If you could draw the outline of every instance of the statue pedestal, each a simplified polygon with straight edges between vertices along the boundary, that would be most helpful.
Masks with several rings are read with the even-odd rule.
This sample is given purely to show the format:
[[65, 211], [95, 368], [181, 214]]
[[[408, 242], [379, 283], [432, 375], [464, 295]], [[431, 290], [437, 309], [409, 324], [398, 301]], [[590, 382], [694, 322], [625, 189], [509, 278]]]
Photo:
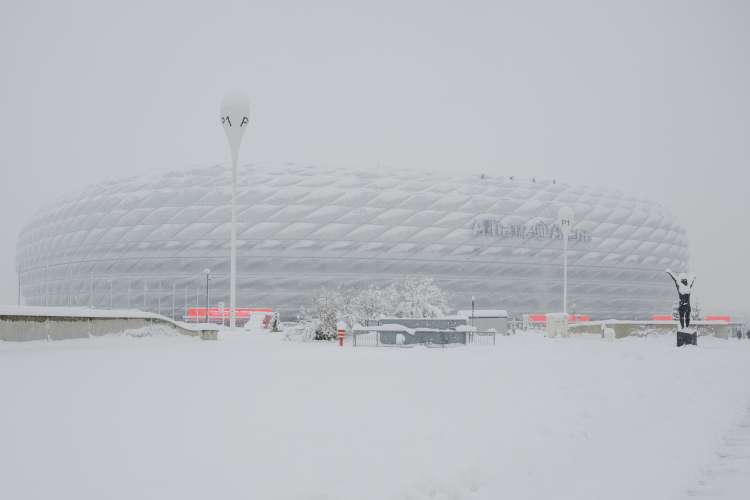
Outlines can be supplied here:
[[697, 345], [697, 330], [690, 328], [683, 329], [678, 329], [677, 334], [677, 347], [684, 345]]

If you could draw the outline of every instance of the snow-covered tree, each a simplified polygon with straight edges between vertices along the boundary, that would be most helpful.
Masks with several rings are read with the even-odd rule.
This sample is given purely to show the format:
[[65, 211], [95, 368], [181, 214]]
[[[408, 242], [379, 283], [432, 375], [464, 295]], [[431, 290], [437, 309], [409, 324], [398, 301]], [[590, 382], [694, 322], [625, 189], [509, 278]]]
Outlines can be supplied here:
[[369, 287], [359, 292], [355, 297], [356, 322], [365, 325], [367, 321], [376, 319], [389, 314], [389, 303], [384, 291], [370, 284]]
[[339, 290], [335, 296], [335, 302], [338, 318], [345, 323], [348, 330], [350, 330], [355, 324], [359, 323], [358, 319], [359, 317], [356, 291], [352, 290]]
[[363, 289], [341, 289], [337, 290], [321, 289], [315, 299], [315, 305], [318, 315], [319, 323], [314, 339], [323, 340], [335, 338], [337, 331], [337, 320], [343, 321], [349, 329], [358, 324], [363, 325], [368, 321], [387, 316], [424, 318], [443, 316], [447, 310], [447, 295], [431, 278], [407, 277], [384, 288], [379, 288], [373, 285]]
[[280, 330], [280, 317], [278, 312], [274, 312], [270, 324], [270, 328], [272, 332], [279, 332]]
[[338, 294], [334, 291], [322, 289], [317, 296], [316, 301], [319, 323], [315, 333], [314, 340], [332, 340], [336, 338], [337, 332], [337, 310]]
[[389, 295], [398, 297], [398, 302], [395, 306], [395, 312], [398, 317], [413, 317], [417, 318], [436, 317], [444, 315], [447, 310], [447, 297], [444, 291], [440, 287], [435, 284], [433, 279], [429, 278], [411, 277], [407, 277], [392, 286], [393, 292]]

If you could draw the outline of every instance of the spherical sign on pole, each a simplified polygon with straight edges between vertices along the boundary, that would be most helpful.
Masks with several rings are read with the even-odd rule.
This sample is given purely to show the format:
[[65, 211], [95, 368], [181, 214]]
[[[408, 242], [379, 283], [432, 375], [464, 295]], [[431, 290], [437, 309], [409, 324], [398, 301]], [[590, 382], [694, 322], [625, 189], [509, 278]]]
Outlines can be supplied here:
[[562, 234], [563, 244], [563, 312], [567, 314], [567, 251], [568, 239], [574, 220], [574, 212], [569, 206], [562, 206], [558, 212], [558, 223]]
[[246, 95], [240, 91], [232, 91], [226, 95], [222, 102], [220, 110], [221, 114], [221, 122], [228, 140], [232, 161], [231, 217], [230, 256], [230, 327], [234, 329], [236, 316], [235, 312], [236, 302], [236, 209], [235, 205], [238, 155], [244, 133], [249, 125], [249, 101]]

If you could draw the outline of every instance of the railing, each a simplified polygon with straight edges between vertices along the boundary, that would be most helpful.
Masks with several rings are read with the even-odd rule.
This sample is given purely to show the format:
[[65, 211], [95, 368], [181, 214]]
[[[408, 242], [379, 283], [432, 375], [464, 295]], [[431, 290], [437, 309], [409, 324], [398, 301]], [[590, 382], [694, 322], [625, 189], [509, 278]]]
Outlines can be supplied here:
[[412, 333], [395, 330], [368, 330], [364, 328], [352, 332], [352, 346], [357, 347], [413, 347], [419, 345], [430, 347], [444, 347], [452, 345], [478, 345], [483, 346], [496, 345], [496, 331], [477, 331], [473, 332], [449, 330], [417, 330]]
[[469, 343], [476, 345], [496, 345], [496, 341], [497, 333], [494, 331], [477, 331], [473, 332], [470, 332]]

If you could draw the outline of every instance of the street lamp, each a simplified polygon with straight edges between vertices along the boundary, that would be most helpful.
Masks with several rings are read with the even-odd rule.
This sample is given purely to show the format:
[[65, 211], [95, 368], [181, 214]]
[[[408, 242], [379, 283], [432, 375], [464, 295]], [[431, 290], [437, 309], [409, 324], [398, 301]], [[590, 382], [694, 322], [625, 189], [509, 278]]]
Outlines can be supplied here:
[[109, 279], [110, 291], [110, 301], [109, 308], [112, 309], [113, 307], [113, 280], [111, 279]]
[[568, 238], [574, 219], [574, 214], [572, 209], [567, 206], [562, 206], [558, 212], [558, 222], [563, 238], [563, 313], [565, 313], [567, 318], [567, 254]]
[[175, 319], [175, 309], [176, 301], [175, 297], [176, 291], [176, 285], [173, 281], [172, 292], [172, 314], [171, 316], [174, 321]]
[[471, 298], [471, 322], [472, 330], [474, 326], [475, 306], [475, 298], [473, 295]]
[[249, 123], [249, 101], [246, 95], [240, 91], [232, 91], [225, 96], [220, 108], [221, 116], [221, 121], [229, 143], [232, 162], [231, 212], [230, 239], [230, 327], [235, 328], [236, 284], [236, 189], [238, 153], [244, 133]]
[[206, 268], [203, 272], [205, 274], [206, 278], [205, 301], [205, 323], [208, 323], [209, 296], [209, 285], [210, 273], [210, 269]]

